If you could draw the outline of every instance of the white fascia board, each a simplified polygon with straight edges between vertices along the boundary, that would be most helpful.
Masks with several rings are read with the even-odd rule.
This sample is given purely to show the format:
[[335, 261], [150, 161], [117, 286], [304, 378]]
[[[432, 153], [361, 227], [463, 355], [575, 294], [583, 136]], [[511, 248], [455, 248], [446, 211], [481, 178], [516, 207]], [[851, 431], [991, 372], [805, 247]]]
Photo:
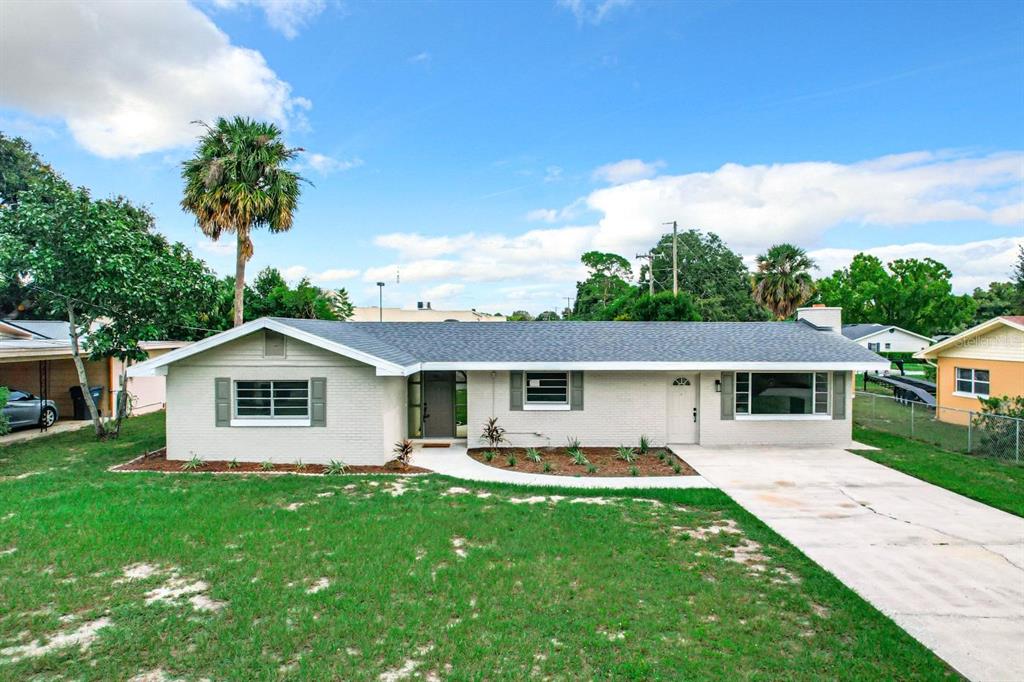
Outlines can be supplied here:
[[379, 373], [394, 373], [401, 376], [404, 367], [369, 354], [300, 330], [268, 318], [260, 318], [162, 355], [129, 368], [128, 375], [132, 377], [166, 375], [166, 366], [183, 359], [203, 352], [263, 329], [270, 329], [292, 338], [356, 360], [376, 367]]
[[890, 326], [883, 329], [857, 338], [855, 341], [859, 342], [880, 335], [889, 333], [889, 330], [896, 330], [923, 340], [929, 343], [933, 342], [932, 338], [895, 326]]
[[470, 371], [522, 370], [553, 371], [585, 370], [616, 371], [802, 371], [882, 371], [890, 369], [891, 364], [887, 361], [829, 362], [660, 362], [653, 361], [641, 362], [608, 362], [591, 361], [587, 362], [423, 362], [412, 372], [424, 370], [447, 371], [455, 370]]
[[914, 357], [921, 359], [933, 359], [938, 352], [967, 339], [986, 332], [991, 328], [1001, 324], [1016, 329], [1020, 331], [1024, 331], [1024, 326], [1000, 317], [996, 317], [935, 344], [916, 353]]

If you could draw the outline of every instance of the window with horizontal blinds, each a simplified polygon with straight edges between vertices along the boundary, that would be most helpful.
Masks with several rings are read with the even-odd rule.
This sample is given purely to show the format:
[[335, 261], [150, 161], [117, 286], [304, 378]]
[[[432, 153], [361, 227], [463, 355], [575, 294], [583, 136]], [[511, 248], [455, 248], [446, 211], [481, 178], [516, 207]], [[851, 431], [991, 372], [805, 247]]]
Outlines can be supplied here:
[[292, 380], [241, 380], [235, 382], [235, 416], [239, 418], [309, 418], [309, 382]]
[[539, 405], [556, 405], [569, 403], [569, 376], [567, 372], [525, 372], [525, 403]]

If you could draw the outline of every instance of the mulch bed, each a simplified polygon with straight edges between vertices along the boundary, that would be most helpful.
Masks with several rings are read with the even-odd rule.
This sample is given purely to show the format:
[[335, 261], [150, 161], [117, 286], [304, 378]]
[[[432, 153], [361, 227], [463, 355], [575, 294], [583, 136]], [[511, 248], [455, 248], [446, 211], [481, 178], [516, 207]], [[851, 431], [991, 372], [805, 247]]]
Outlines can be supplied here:
[[[294, 464], [274, 464], [272, 469], [265, 469], [260, 462], [238, 462], [237, 466], [229, 467], [230, 461], [204, 461], [198, 469], [185, 471], [181, 468], [185, 461], [177, 460], [167, 460], [166, 449], [160, 449], [146, 454], [131, 461], [113, 468], [112, 471], [144, 471], [190, 473], [258, 473], [265, 474], [282, 473], [315, 474], [322, 475], [326, 473], [326, 466], [321, 464], [307, 464], [301, 469]], [[405, 467], [393, 460], [382, 466], [353, 465], [346, 468], [345, 474], [415, 474], [430, 473], [427, 469], [411, 466]]]
[[[531, 473], [567, 476], [600, 477], [633, 476], [632, 467], [636, 468], [638, 476], [694, 476], [698, 473], [677, 455], [667, 448], [652, 448], [645, 454], [636, 453], [636, 460], [630, 464], [619, 458], [615, 447], [582, 447], [581, 449], [589, 462], [597, 467], [596, 473], [589, 473], [586, 465], [575, 464], [567, 453], [568, 447], [537, 448], [542, 457], [542, 462], [533, 462], [526, 458], [526, 448], [512, 447], [502, 447], [494, 450], [496, 454], [489, 463], [484, 457], [491, 448], [472, 448], [467, 451], [470, 456], [480, 462], [501, 469]], [[516, 464], [509, 467], [508, 456], [515, 455]], [[673, 470], [672, 463], [679, 464], [680, 470], [678, 474]], [[545, 462], [550, 464], [550, 471], [545, 471]]]

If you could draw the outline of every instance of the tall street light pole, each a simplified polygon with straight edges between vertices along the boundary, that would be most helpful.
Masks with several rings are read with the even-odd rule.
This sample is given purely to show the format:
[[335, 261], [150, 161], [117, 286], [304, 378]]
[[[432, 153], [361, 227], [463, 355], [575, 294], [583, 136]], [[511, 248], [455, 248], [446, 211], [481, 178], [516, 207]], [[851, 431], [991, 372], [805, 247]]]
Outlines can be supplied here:
[[375, 283], [379, 289], [379, 321], [383, 322], [383, 316], [382, 295], [385, 282], [379, 281]]

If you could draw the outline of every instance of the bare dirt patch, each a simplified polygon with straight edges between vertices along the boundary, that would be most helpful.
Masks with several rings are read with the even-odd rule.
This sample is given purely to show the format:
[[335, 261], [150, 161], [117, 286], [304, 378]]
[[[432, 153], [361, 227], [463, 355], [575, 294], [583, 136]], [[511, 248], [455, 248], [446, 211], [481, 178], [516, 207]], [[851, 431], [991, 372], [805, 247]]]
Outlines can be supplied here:
[[[294, 464], [274, 464], [269, 470], [260, 462], [233, 462], [225, 460], [215, 460], [205, 461], [195, 470], [183, 471], [182, 466], [187, 462], [176, 460], [167, 460], [166, 449], [160, 449], [146, 454], [128, 462], [112, 468], [113, 471], [151, 471], [169, 473], [254, 473], [262, 474], [289, 473], [312, 475], [326, 475], [327, 465], [317, 464], [306, 464], [301, 466]], [[371, 466], [363, 465], [346, 467], [346, 474], [415, 474], [430, 473], [428, 470], [412, 466], [405, 466], [393, 460], [382, 466]]]
[[[540, 462], [533, 462], [526, 457], [527, 448], [503, 447], [492, 450], [495, 454], [489, 463], [485, 457], [490, 448], [472, 448], [467, 451], [470, 456], [480, 462], [496, 468], [522, 472], [564, 476], [601, 477], [626, 477], [634, 475], [643, 477], [650, 476], [694, 476], [698, 473], [677, 455], [667, 448], [656, 448], [643, 455], [637, 454], [634, 462], [630, 463], [620, 459], [615, 448], [605, 447], [585, 447], [581, 448], [588, 462], [596, 468], [596, 472], [589, 472], [587, 465], [574, 464], [565, 447], [555, 447], [537, 448], [542, 458]], [[509, 456], [515, 457], [515, 466], [509, 466]], [[677, 474], [673, 467], [674, 463], [680, 468]]]
[[83, 624], [71, 632], [60, 632], [50, 636], [44, 645], [40, 640], [35, 640], [27, 644], [7, 648], [0, 650], [0, 656], [8, 658], [9, 662], [14, 663], [26, 658], [40, 657], [59, 649], [75, 646], [81, 651], [85, 651], [97, 637], [100, 630], [109, 626], [112, 621], [108, 618], [104, 617]]

